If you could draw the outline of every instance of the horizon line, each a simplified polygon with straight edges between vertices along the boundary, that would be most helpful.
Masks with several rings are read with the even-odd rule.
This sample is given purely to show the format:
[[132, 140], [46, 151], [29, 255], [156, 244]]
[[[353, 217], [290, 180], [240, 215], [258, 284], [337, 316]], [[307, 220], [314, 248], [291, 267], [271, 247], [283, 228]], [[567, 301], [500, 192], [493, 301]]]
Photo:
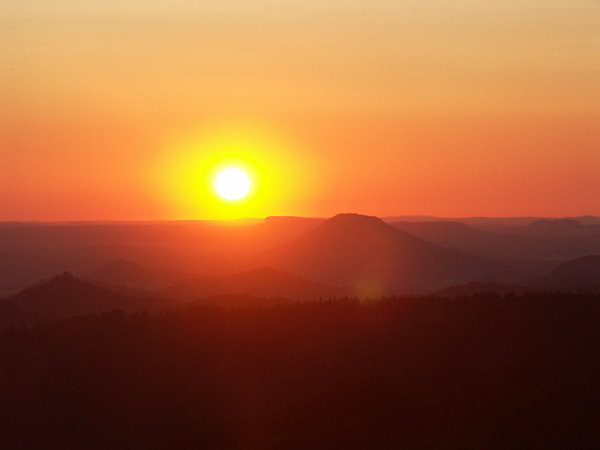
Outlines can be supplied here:
[[[178, 222], [188, 222], [221, 223], [228, 224], [239, 222], [260, 222], [272, 218], [311, 219], [326, 220], [342, 213], [337, 213], [330, 216], [312, 216], [290, 215], [285, 214], [279, 215], [272, 215], [261, 217], [244, 217], [221, 219], [208, 218], [202, 219], [169, 218], [161, 219], [77, 219], [55, 220], [29, 219], [17, 220], [5, 219], [0, 219], [0, 224], [44, 224], [48, 225], [57, 224], [82, 224], [145, 223]], [[382, 220], [403, 219], [417, 219], [454, 220], [458, 221], [463, 220], [474, 220], [489, 219], [493, 220], [526, 219], [549, 219], [553, 220], [564, 219], [572, 219], [591, 218], [600, 219], [600, 215], [588, 214], [561, 216], [537, 216], [533, 215], [513, 216], [487, 216], [483, 215], [465, 216], [441, 216], [422, 214], [378, 215], [358, 213], [346, 213], [349, 214], [355, 214], [372, 217], [376, 217]]]

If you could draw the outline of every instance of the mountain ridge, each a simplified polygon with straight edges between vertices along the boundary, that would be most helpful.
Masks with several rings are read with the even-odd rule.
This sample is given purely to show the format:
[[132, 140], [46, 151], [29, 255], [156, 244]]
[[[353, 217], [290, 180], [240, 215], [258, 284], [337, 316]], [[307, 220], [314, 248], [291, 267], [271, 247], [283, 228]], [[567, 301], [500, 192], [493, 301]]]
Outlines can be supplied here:
[[48, 280], [43, 280], [11, 296], [7, 300], [14, 304], [24, 311], [35, 315], [44, 320], [54, 320], [72, 316], [109, 311], [115, 309], [121, 309], [128, 312], [139, 311], [151, 311], [164, 309], [172, 305], [171, 301], [153, 297], [143, 297], [131, 296], [112, 291], [104, 287], [95, 285], [87, 281], [75, 277], [69, 272], [65, 272]]
[[307, 233], [262, 255], [262, 263], [321, 282], [339, 286], [351, 286], [354, 294], [360, 296], [371, 296], [418, 292], [423, 292], [447, 285], [458, 280], [465, 282], [482, 277], [493, 277], [498, 264], [455, 250], [450, 250], [423, 240], [395, 228], [376, 217], [350, 213], [345, 213], [334, 216]]

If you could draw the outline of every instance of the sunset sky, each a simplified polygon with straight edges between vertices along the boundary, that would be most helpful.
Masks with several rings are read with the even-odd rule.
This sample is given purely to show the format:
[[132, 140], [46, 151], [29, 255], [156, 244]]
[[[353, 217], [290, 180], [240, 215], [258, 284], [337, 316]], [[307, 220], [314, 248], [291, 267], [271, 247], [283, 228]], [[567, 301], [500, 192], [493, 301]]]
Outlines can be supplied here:
[[[593, 0], [393, 0], [371, 1], [339, 0], [203, 0], [136, 1], [132, 0], [3, 0], [0, 6], [2, 64], [1, 79], [0, 220], [204, 219], [278, 215], [328, 216], [349, 211], [382, 216], [416, 214], [444, 216], [568, 216], [600, 213], [600, 2]], [[246, 169], [254, 184], [246, 200], [232, 205], [217, 198], [210, 186], [214, 172], [229, 165]]]

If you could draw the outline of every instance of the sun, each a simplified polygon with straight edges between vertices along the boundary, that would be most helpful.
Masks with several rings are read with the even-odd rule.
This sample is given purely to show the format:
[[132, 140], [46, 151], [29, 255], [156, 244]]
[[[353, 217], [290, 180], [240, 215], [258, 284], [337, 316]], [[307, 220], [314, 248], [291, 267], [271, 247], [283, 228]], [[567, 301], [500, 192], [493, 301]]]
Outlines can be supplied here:
[[251, 182], [247, 173], [239, 168], [231, 167], [220, 171], [217, 175], [214, 182], [214, 187], [217, 193], [222, 199], [230, 201], [240, 200], [246, 196], [250, 190]]

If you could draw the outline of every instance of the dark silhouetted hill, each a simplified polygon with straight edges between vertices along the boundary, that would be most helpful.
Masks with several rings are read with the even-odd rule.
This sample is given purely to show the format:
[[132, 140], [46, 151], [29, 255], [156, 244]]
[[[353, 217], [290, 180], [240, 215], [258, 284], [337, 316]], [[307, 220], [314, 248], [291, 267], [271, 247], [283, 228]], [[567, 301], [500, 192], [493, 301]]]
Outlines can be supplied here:
[[47, 281], [41, 282], [12, 296], [8, 300], [19, 308], [26, 312], [34, 315], [43, 320], [51, 320], [92, 313], [99, 313], [117, 309], [125, 311], [154, 311], [174, 306], [173, 302], [157, 298], [142, 298], [134, 296], [129, 296], [111, 291], [103, 287], [97, 286], [77, 278], [66, 272]]
[[162, 291], [160, 295], [170, 298], [185, 300], [203, 299], [228, 294], [240, 294], [258, 297], [280, 297], [300, 301], [312, 301], [334, 297], [340, 297], [348, 294], [347, 290], [312, 281], [286, 272], [268, 267], [240, 272], [221, 277], [204, 277], [182, 280]]
[[377, 297], [383, 294], [403, 293], [437, 289], [453, 283], [504, 275], [505, 268], [499, 264], [481, 259], [458, 251], [449, 250], [425, 241], [399, 230], [375, 217], [353, 214], [340, 214], [328, 220], [306, 234], [263, 255], [265, 264], [329, 284], [352, 287], [355, 295]]

